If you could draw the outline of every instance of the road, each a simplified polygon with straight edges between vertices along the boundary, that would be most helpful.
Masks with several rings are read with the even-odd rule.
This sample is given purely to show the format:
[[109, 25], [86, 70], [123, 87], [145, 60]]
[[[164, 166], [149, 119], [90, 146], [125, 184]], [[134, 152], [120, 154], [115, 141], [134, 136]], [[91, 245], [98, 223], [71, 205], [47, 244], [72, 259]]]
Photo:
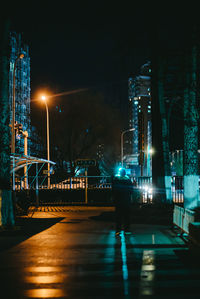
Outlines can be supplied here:
[[112, 207], [46, 207], [34, 212], [30, 212], [27, 227], [23, 232], [10, 235], [0, 235], [0, 245], [7, 243], [6, 248], [0, 250], [0, 277], [2, 298], [68, 298], [72, 299], [93, 298], [97, 299], [110, 298], [199, 298], [200, 290], [200, 266], [190, 254], [184, 241], [180, 238], [167, 226], [132, 224], [131, 228], [133, 233], [131, 236], [126, 236], [122, 233], [120, 237], [115, 237], [114, 223], [100, 219], [95, 219], [90, 217], [106, 212], [114, 211]]

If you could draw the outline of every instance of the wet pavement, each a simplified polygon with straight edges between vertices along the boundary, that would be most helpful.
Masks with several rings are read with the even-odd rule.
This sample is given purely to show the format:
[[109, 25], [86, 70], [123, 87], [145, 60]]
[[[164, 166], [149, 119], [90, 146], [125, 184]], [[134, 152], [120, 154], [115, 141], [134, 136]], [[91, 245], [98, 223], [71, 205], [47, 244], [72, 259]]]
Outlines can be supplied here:
[[124, 235], [123, 231], [119, 237], [115, 236], [114, 224], [108, 221], [96, 220], [92, 217], [102, 213], [114, 211], [112, 207], [44, 207], [36, 211], [31, 211], [28, 218], [23, 219], [28, 222], [26, 228], [7, 235], [0, 232], [0, 281], [2, 298], [70, 298], [74, 299], [87, 298], [199, 298], [200, 290], [200, 266], [196, 258], [190, 254], [185, 242], [180, 238], [167, 226], [136, 224], [131, 224], [132, 235]]

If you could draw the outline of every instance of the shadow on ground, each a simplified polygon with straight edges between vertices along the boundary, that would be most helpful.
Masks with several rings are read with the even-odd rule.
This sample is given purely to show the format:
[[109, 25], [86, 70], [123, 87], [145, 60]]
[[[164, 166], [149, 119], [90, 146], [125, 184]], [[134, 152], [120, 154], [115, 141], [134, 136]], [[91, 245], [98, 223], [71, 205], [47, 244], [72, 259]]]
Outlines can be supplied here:
[[29, 218], [17, 217], [16, 220], [16, 225], [14, 229], [5, 229], [0, 231], [0, 251], [6, 250], [24, 241], [32, 236], [45, 230], [65, 218], [62, 217], [58, 218]]
[[[138, 224], [150, 224], [167, 225], [171, 225], [173, 220], [173, 208], [172, 206], [148, 205], [132, 205], [131, 208], [131, 223]], [[104, 212], [97, 216], [91, 216], [90, 218], [94, 220], [101, 221], [106, 221], [111, 222], [115, 221], [115, 212], [109, 211], [108, 212]]]
[[199, 256], [199, 252], [195, 252], [194, 254], [194, 251], [189, 249], [185, 249], [181, 250], [174, 250], [175, 253], [178, 258], [180, 259], [183, 264], [189, 268], [195, 268], [200, 269], [200, 263]]

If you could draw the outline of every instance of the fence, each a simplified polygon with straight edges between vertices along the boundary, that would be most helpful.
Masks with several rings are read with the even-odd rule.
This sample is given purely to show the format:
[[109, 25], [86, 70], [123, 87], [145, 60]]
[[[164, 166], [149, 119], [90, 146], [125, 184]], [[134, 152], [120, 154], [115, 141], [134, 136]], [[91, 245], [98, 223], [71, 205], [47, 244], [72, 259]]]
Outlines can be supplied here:
[[[29, 190], [33, 190], [37, 189], [41, 190], [45, 189], [58, 190], [68, 190], [81, 189], [85, 189], [86, 185], [86, 181], [88, 189], [105, 189], [110, 188], [110, 190], [112, 186], [111, 181], [111, 177], [109, 176], [91, 176], [71, 177], [64, 180], [60, 182], [58, 182], [52, 177], [51, 176], [51, 181], [50, 188], [48, 188], [47, 181], [47, 176], [38, 176], [36, 181], [34, 177], [29, 176]], [[23, 180], [19, 180], [16, 184], [16, 190], [23, 190], [24, 188], [24, 182]]]
[[189, 232], [189, 223], [191, 223], [195, 221], [195, 212], [191, 210], [187, 209], [184, 208], [177, 205], [174, 206], [173, 217], [173, 224], [180, 228], [182, 231], [183, 232], [188, 234]]
[[[112, 189], [112, 178], [109, 176], [82, 176], [80, 177], [71, 177], [64, 180], [60, 182], [56, 182], [52, 176], [51, 179], [50, 190], [80, 190], [85, 189], [86, 185], [89, 190]], [[152, 177], [136, 177], [133, 181], [135, 187], [140, 191], [141, 197], [141, 203], [152, 203], [153, 198], [153, 194]], [[183, 181], [183, 177], [174, 176], [172, 178], [172, 182], [171, 186], [173, 201], [175, 203], [183, 203], [184, 199]], [[47, 182], [47, 176], [38, 176], [36, 181], [35, 177], [34, 177], [29, 176], [29, 181], [28, 190], [44, 190], [48, 189]], [[16, 182], [16, 190], [19, 191], [24, 189], [24, 181], [19, 179]]]

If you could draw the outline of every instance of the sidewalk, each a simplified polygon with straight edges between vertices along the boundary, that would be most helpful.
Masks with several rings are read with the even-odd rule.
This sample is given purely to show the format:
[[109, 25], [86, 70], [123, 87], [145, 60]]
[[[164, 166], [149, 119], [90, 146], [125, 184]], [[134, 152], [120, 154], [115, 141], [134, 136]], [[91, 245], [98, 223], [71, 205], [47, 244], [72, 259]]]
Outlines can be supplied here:
[[[159, 225], [131, 224], [133, 235], [127, 236], [115, 237], [114, 223], [106, 221], [97, 221], [94, 217], [106, 212], [113, 212], [113, 207], [50, 207], [48, 213], [46, 210], [34, 213], [31, 218], [22, 221], [26, 222], [26, 226], [14, 234], [7, 236], [0, 233], [0, 272], [1, 290], [5, 298], [68, 298], [76, 299], [83, 298], [140, 298], [145, 295], [152, 298], [168, 297], [185, 298], [196, 298], [192, 295], [199, 295], [200, 289], [199, 281], [200, 275], [200, 268], [195, 265], [191, 266], [186, 244], [172, 232], [168, 226]], [[7, 242], [7, 246], [1, 247]]]

